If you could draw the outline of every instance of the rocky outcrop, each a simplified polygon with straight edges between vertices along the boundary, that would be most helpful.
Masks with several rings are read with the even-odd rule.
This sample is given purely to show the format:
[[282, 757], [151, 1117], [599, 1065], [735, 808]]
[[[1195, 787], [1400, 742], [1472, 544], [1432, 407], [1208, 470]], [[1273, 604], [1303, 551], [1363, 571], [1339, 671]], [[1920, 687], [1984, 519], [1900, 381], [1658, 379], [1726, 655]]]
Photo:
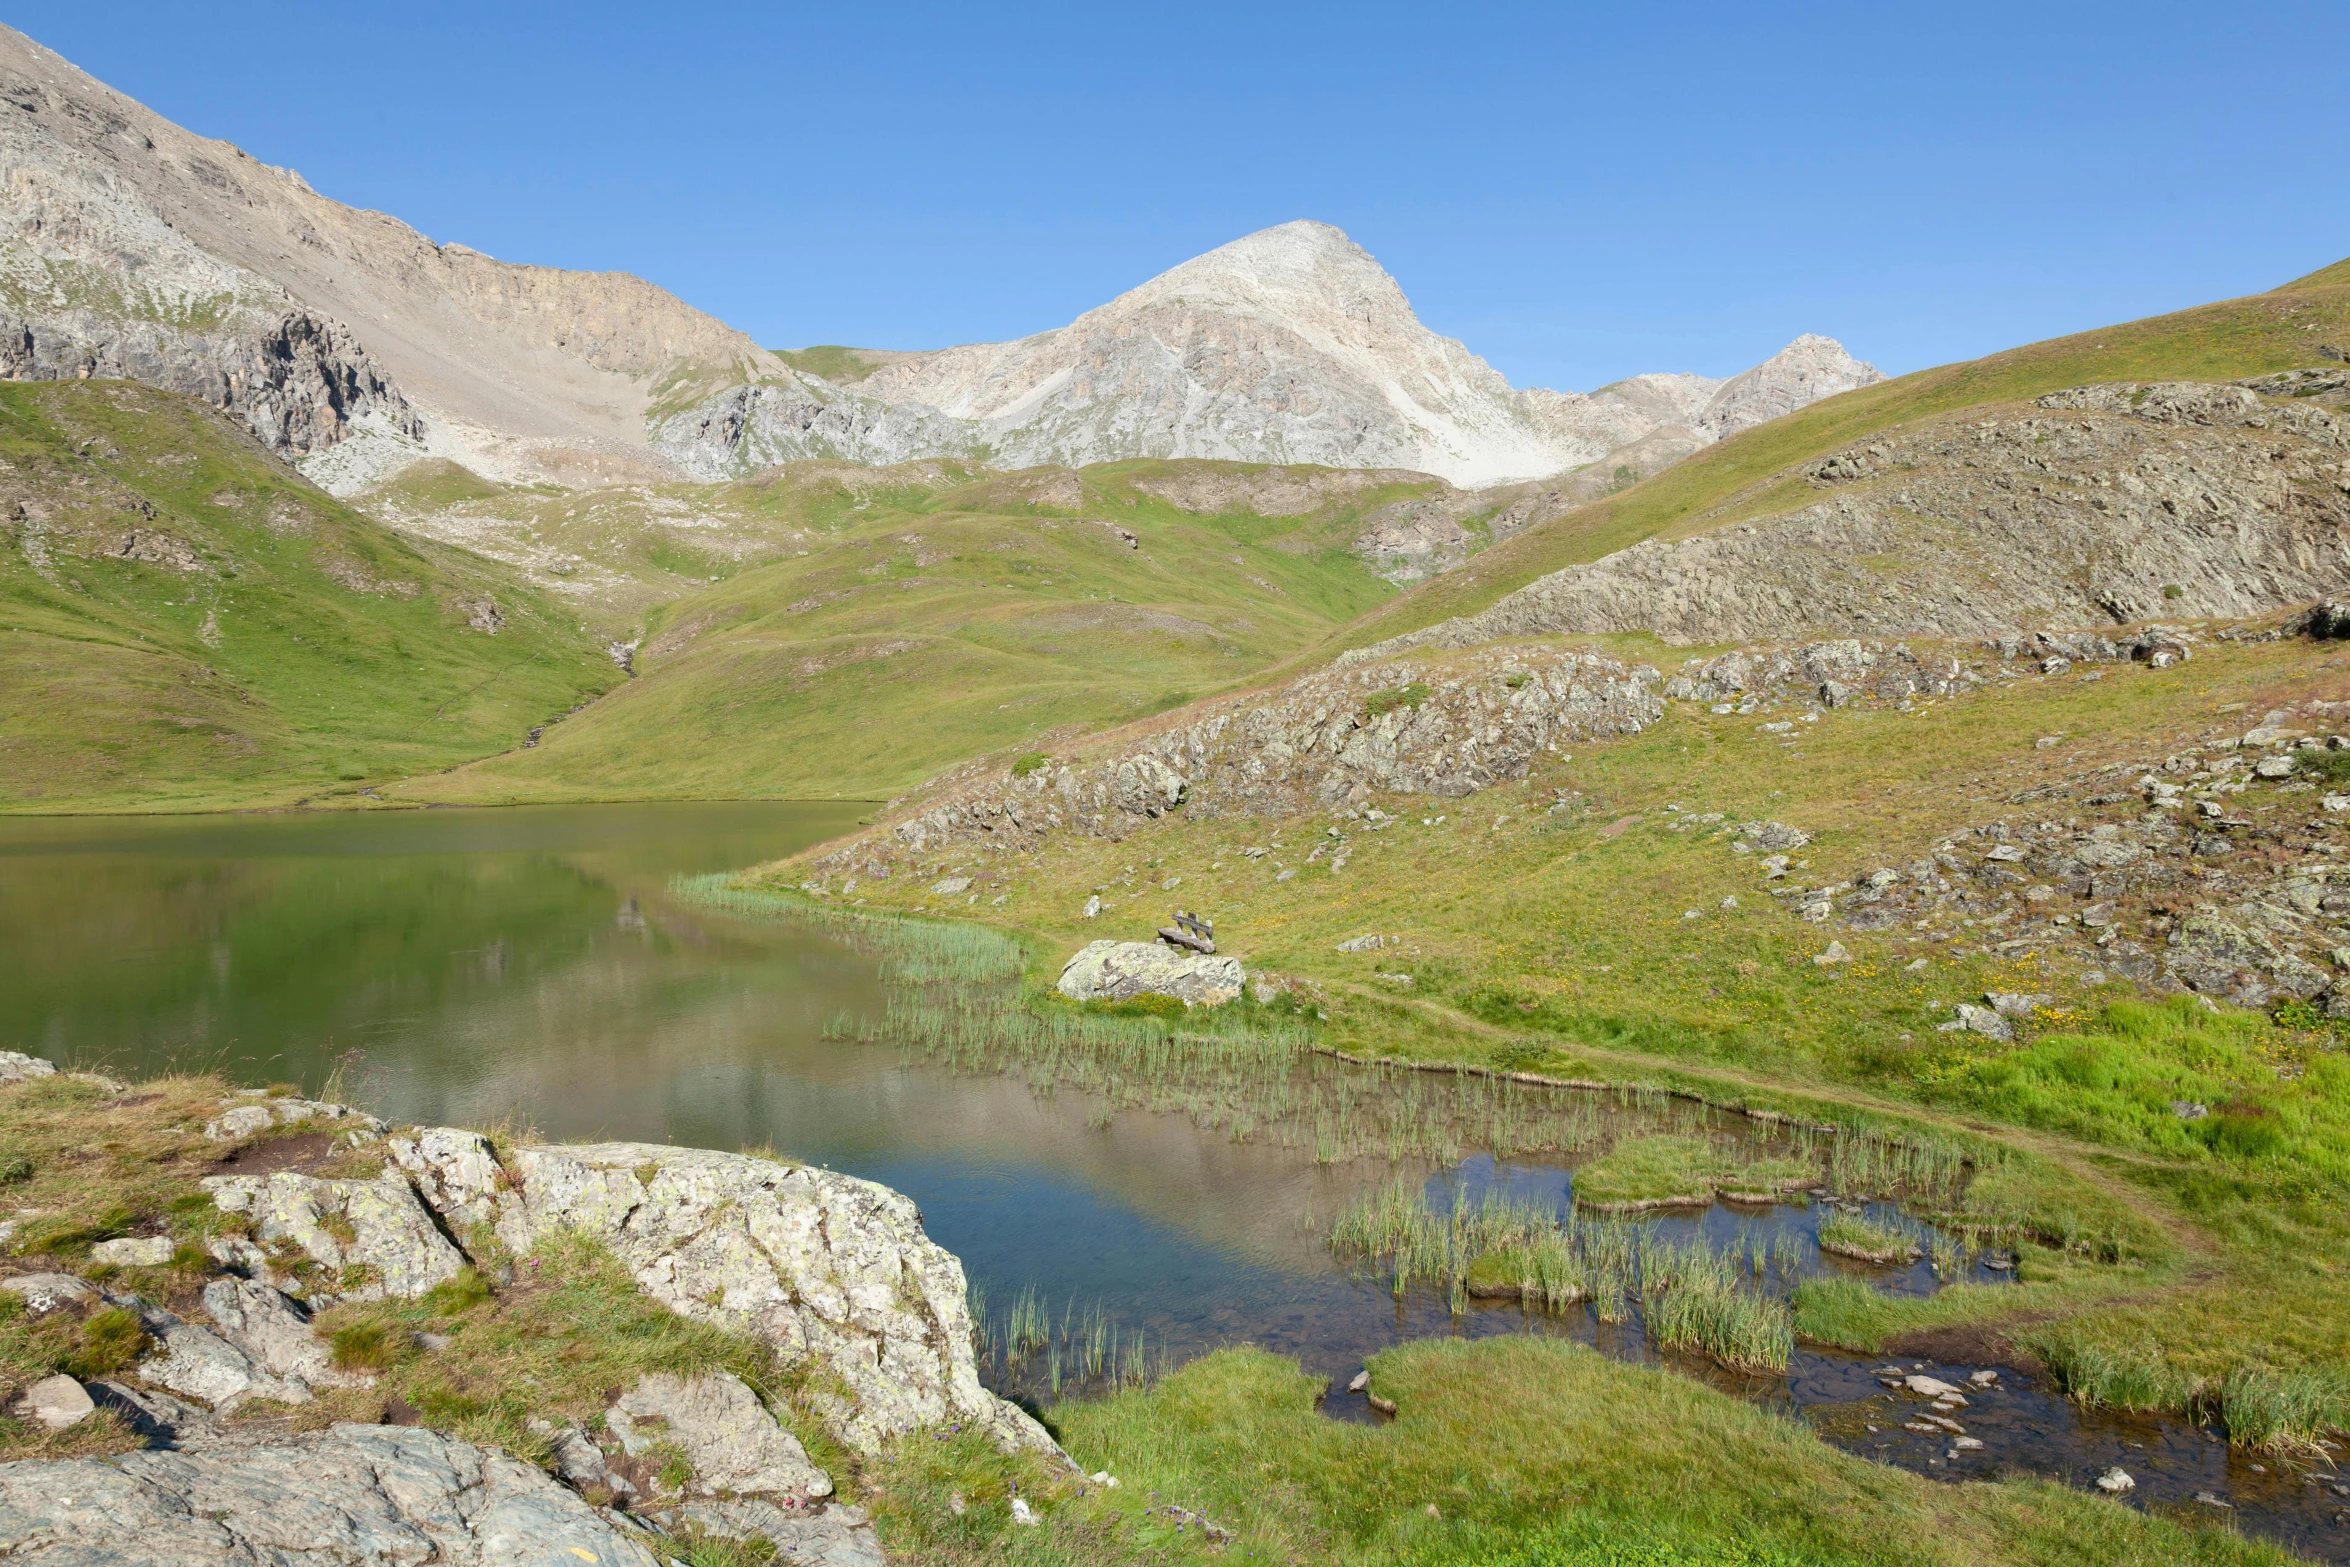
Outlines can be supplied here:
[[1544, 632], [1651, 631], [1674, 643], [1800, 638], [1812, 634], [1978, 638], [2018, 637], [2033, 628], [2094, 629], [2149, 619], [2247, 617], [2335, 592], [2350, 583], [2350, 437], [2336, 412], [2233, 385], [2094, 386], [2050, 395], [2019, 411], [1987, 419], [1981, 410], [1896, 430], [1800, 470], [1820, 498], [1784, 516], [1740, 523], [1678, 541], [1648, 540], [1595, 562], [1546, 575], [1481, 611], [1350, 654], [1361, 659]]
[[1657, 671], [1570, 649], [1533, 648], [1441, 661], [1360, 664], [1303, 678], [1277, 691], [1219, 702], [1155, 729], [1125, 731], [1097, 749], [1012, 778], [993, 767], [950, 780], [888, 828], [867, 833], [810, 862], [822, 877], [886, 874], [894, 860], [930, 860], [955, 847], [1027, 848], [1048, 832], [1071, 830], [1115, 838], [1173, 810], [1206, 816], [1284, 814], [1305, 808], [1358, 806], [1375, 792], [1464, 796], [1495, 781], [1523, 776], [1536, 755], [1568, 741], [1638, 732], [1662, 713]]
[[1162, 944], [1103, 940], [1088, 944], [1070, 959], [1057, 980], [1057, 991], [1077, 1001], [1125, 1001], [1148, 995], [1170, 996], [1190, 1005], [1216, 1006], [1237, 998], [1246, 979], [1238, 958], [1185, 952]]
[[840, 1440], [865, 1453], [905, 1430], [953, 1422], [979, 1425], [1007, 1446], [1058, 1453], [1041, 1426], [979, 1385], [962, 1265], [924, 1235], [915, 1205], [886, 1187], [840, 1174], [743, 1155], [642, 1144], [524, 1147], [502, 1159], [477, 1135], [442, 1129], [393, 1148], [456, 1232], [520, 1255], [559, 1231], [583, 1235], [611, 1249], [645, 1293], [682, 1315], [764, 1339], [789, 1361], [821, 1367], [816, 1405]]
[[107, 1458], [0, 1464], [0, 1537], [10, 1561], [45, 1567], [106, 1563], [119, 1567], [347, 1567], [356, 1563], [434, 1563], [457, 1567], [655, 1567], [657, 1557], [629, 1531], [538, 1468], [425, 1429], [341, 1424], [322, 1432], [245, 1444], [216, 1441], [193, 1451], [138, 1451]]
[[816, 377], [785, 369], [772, 380], [731, 388], [650, 424], [649, 437], [655, 449], [695, 479], [717, 480], [795, 461], [828, 460], [877, 465], [894, 464], [914, 458], [984, 459], [988, 451], [984, 433], [968, 421], [956, 420], [921, 405], [894, 403], [832, 386]]
[[215, 1242], [216, 1255], [316, 1304], [418, 1297], [461, 1271], [466, 1259], [444, 1235], [405, 1177], [389, 1166], [374, 1181], [322, 1179], [288, 1170], [265, 1176], [206, 1177], [204, 1184], [220, 1208], [248, 1220], [250, 1235]]

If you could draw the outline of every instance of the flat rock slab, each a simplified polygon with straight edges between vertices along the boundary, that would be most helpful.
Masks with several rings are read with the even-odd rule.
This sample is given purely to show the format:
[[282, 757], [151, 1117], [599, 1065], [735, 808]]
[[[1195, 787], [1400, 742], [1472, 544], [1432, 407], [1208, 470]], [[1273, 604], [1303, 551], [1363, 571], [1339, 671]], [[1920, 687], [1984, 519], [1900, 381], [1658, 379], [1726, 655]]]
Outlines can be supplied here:
[[885, 1557], [868, 1516], [858, 1507], [836, 1504], [806, 1511], [788, 1510], [757, 1501], [693, 1502], [658, 1516], [667, 1529], [689, 1524], [715, 1536], [740, 1540], [763, 1539], [777, 1547], [777, 1560], [798, 1567], [884, 1567]]
[[10, 1562], [35, 1567], [359, 1567], [404, 1567], [425, 1562], [454, 1567], [658, 1567], [652, 1553], [555, 1480], [529, 1465], [423, 1429], [343, 1424], [319, 1433], [239, 1447], [216, 1446], [193, 1452], [145, 1451], [110, 1458], [0, 1464], [0, 1541], [7, 1541]]
[[1244, 970], [1237, 957], [1208, 956], [1155, 943], [1103, 941], [1090, 943], [1069, 960], [1058, 981], [1057, 990], [1077, 1001], [1124, 1001], [1147, 995], [1167, 995], [1193, 1005], [1219, 1005], [1238, 997], [1244, 983]]
[[257, 1271], [270, 1271], [271, 1258], [259, 1248], [289, 1241], [326, 1269], [330, 1283], [313, 1295], [291, 1276], [273, 1280], [322, 1302], [332, 1299], [358, 1301], [419, 1296], [463, 1269], [465, 1257], [443, 1236], [404, 1175], [390, 1167], [374, 1181], [320, 1179], [288, 1170], [264, 1176], [206, 1177], [203, 1182], [219, 1208], [249, 1217], [258, 1246], [235, 1258]]
[[[728, 1372], [688, 1378], [661, 1373], [647, 1374], [607, 1412], [606, 1423], [632, 1454], [659, 1438], [681, 1447], [693, 1469], [695, 1489], [705, 1494], [765, 1494], [806, 1499], [828, 1496], [834, 1487], [826, 1473], [811, 1462], [798, 1438], [783, 1429], [749, 1386]], [[659, 1422], [660, 1431], [641, 1430], [648, 1422]]]

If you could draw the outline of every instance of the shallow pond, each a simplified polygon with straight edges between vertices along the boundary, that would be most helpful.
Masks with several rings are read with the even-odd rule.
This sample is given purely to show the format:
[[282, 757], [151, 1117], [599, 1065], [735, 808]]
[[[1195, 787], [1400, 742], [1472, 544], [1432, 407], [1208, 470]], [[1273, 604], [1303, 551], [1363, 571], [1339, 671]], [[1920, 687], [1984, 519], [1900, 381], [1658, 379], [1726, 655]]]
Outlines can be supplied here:
[[[1017, 1071], [842, 1036], [841, 1018], [886, 1018], [893, 998], [871, 959], [824, 934], [678, 904], [671, 879], [781, 856], [853, 825], [859, 807], [761, 804], [564, 807], [355, 815], [0, 820], [0, 1046], [138, 1076], [176, 1067], [215, 1068], [242, 1082], [326, 1086], [394, 1120], [528, 1124], [542, 1134], [774, 1148], [885, 1182], [917, 1199], [933, 1237], [963, 1258], [1001, 1336], [1019, 1308], [1054, 1319], [1056, 1344], [1117, 1342], [1113, 1360], [1159, 1366], [1225, 1342], [1255, 1341], [1333, 1379], [1332, 1416], [1372, 1418], [1345, 1384], [1372, 1350], [1412, 1337], [1534, 1331], [1567, 1334], [1627, 1359], [1662, 1359], [1744, 1396], [1795, 1407], [1840, 1446], [1938, 1476], [2023, 1468], [2081, 1483], [2112, 1462], [2138, 1477], [2134, 1501], [2189, 1504], [2199, 1491], [2234, 1504], [2239, 1522], [2325, 1559], [2350, 1560], [2330, 1479], [2266, 1472], [2184, 1422], [2083, 1413], [2012, 1371], [1959, 1417], [1985, 1450], [1953, 1460], [1949, 1440], [1906, 1430], [1923, 1401], [1887, 1393], [1872, 1373], [1888, 1362], [1796, 1349], [1784, 1374], [1744, 1375], [1651, 1347], [1638, 1319], [1604, 1324], [1585, 1306], [1552, 1317], [1505, 1302], [1471, 1302], [1456, 1315], [1441, 1290], [1405, 1290], [1331, 1255], [1330, 1223], [1352, 1200], [1405, 1172], [1438, 1207], [1492, 1190], [1563, 1205], [1580, 1151], [1563, 1147], [1496, 1160], [1478, 1147], [1531, 1148], [1526, 1118], [1553, 1111], [1513, 1100], [1452, 1118], [1458, 1149], [1388, 1149], [1346, 1119], [1373, 1098], [1457, 1092], [1315, 1058], [1318, 1128], [1287, 1141]], [[1661, 1236], [1778, 1251], [1790, 1275], [1855, 1270], [1883, 1289], [1937, 1288], [1927, 1263], [1874, 1269], [1819, 1256], [1814, 1204], [1680, 1210], [1653, 1220]], [[1588, 1096], [1587, 1128], [1564, 1141], [1594, 1148], [1631, 1126], [1730, 1138], [1744, 1123], [1673, 1102]], [[999, 1387], [1049, 1396], [1054, 1355], [990, 1358]], [[1924, 1367], [1958, 1384], [1975, 1365]], [[1082, 1347], [1061, 1363], [1065, 1382], [1084, 1370]]]

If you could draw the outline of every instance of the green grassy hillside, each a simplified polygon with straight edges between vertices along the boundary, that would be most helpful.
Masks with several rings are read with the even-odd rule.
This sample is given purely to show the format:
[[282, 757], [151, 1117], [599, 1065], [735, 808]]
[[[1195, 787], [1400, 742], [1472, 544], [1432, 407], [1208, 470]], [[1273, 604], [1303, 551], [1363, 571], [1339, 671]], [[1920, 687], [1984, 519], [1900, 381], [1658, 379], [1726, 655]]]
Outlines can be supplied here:
[[[615, 541], [588, 563], [648, 585], [654, 572], [700, 590], [642, 609], [639, 679], [556, 729], [537, 748], [401, 787], [403, 798], [469, 802], [644, 797], [888, 797], [976, 754], [1054, 744], [1054, 737], [1148, 714], [1238, 682], [1318, 641], [1394, 591], [1349, 550], [1363, 512], [1424, 487], [1398, 483], [1335, 498], [1293, 517], [1184, 511], [1149, 493], [1172, 473], [1248, 475], [1247, 465], [1146, 462], [992, 475], [936, 463], [877, 470], [799, 464], [691, 496], [701, 513], [728, 518], [724, 529], [628, 528], [574, 500], [544, 499], [584, 545]], [[595, 503], [651, 508], [644, 496]]]
[[1747, 510], [1740, 503], [1792, 465], [1845, 447], [1878, 431], [1935, 415], [2094, 382], [2238, 378], [2315, 364], [2350, 350], [2350, 260], [2273, 291], [2036, 343], [1978, 359], [1930, 369], [1828, 399], [1709, 447], [1633, 487], [1532, 527], [1373, 611], [1314, 654], [1318, 658], [1482, 610], [1504, 595], [1549, 572], [1591, 561], [1651, 536], [1674, 537]]
[[194, 400], [127, 382], [0, 383], [0, 812], [214, 808], [281, 803], [450, 766], [509, 746], [610, 684], [618, 673], [594, 652], [574, 619], [495, 565], [445, 547], [415, 545], [315, 489], [238, 428]]

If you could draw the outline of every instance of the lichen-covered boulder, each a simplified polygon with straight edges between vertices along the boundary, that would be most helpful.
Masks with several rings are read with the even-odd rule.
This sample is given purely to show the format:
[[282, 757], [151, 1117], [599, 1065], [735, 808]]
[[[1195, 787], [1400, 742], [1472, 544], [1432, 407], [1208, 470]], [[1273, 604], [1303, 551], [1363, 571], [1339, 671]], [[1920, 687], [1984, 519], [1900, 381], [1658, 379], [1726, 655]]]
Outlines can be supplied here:
[[1123, 1001], [1146, 995], [1167, 995], [1193, 1005], [1219, 1005], [1240, 995], [1245, 977], [1242, 965], [1235, 957], [1202, 955], [1161, 944], [1102, 940], [1088, 944], [1069, 960], [1057, 982], [1060, 993], [1080, 1001]]
[[836, 1436], [860, 1452], [871, 1453], [901, 1431], [955, 1422], [979, 1425], [1006, 1446], [1060, 1455], [1058, 1447], [1035, 1421], [979, 1384], [962, 1264], [925, 1235], [914, 1203], [884, 1186], [836, 1173], [744, 1155], [657, 1145], [529, 1146], [512, 1152], [497, 1183], [495, 1238], [517, 1255], [557, 1232], [574, 1231], [610, 1247], [646, 1294], [685, 1316], [762, 1337], [793, 1361], [813, 1360], [824, 1373], [814, 1403]]
[[[203, 1181], [219, 1208], [248, 1217], [252, 1240], [223, 1245], [224, 1259], [265, 1275], [265, 1281], [314, 1303], [417, 1297], [461, 1271], [466, 1259], [443, 1235], [400, 1170], [389, 1168], [373, 1181], [321, 1179], [286, 1170], [265, 1176], [209, 1177]], [[290, 1250], [318, 1265], [317, 1271], [285, 1266], [284, 1254]]]
[[0, 1463], [0, 1538], [10, 1562], [32, 1567], [73, 1567], [104, 1562], [119, 1567], [344, 1567], [432, 1562], [448, 1567], [656, 1567], [653, 1553], [552, 1477], [524, 1462], [421, 1428], [341, 1424], [322, 1432], [245, 1444], [218, 1441], [190, 1451], [136, 1451], [107, 1458]]

